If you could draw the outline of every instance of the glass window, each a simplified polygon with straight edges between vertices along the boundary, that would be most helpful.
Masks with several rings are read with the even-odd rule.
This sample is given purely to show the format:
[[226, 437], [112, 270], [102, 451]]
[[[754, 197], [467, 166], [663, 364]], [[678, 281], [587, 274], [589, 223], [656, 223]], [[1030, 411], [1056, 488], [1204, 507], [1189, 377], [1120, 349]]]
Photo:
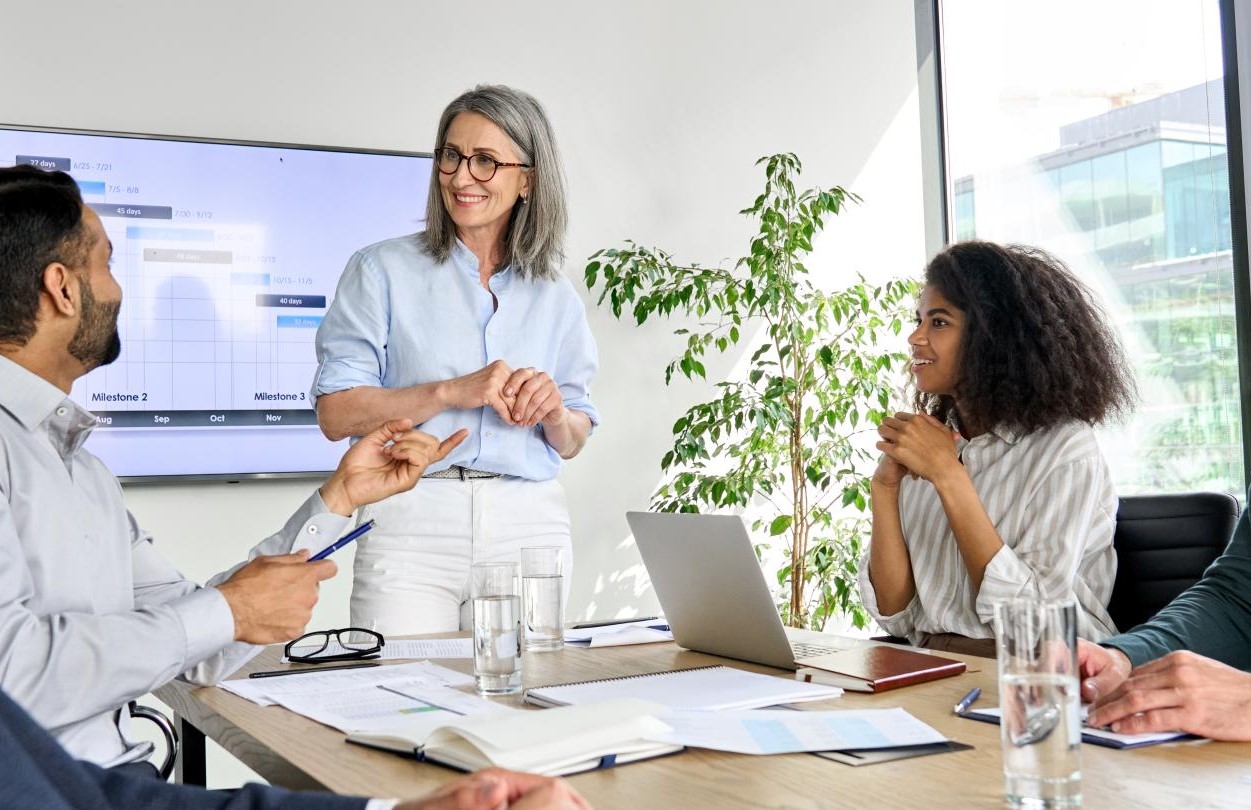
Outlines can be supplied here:
[[941, 3], [946, 121], [954, 237], [1037, 244], [1059, 255], [1098, 292], [1121, 333], [1140, 388], [1140, 406], [1129, 422], [1100, 429], [1120, 493], [1213, 489], [1241, 493], [1244, 480], [1234, 321], [1228, 172], [1225, 145], [1221, 48], [1217, 0], [1178, 3], [1167, 0], [1057, 0], [1044, 4], [1005, 3], [994, 0], [945, 0]]

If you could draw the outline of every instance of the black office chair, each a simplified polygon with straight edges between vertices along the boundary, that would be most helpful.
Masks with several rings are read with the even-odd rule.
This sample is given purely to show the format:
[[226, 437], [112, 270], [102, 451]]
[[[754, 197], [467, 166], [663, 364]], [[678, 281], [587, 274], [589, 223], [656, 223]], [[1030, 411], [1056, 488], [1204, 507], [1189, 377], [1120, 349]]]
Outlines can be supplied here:
[[156, 725], [164, 737], [166, 744], [166, 754], [164, 760], [158, 769], [162, 780], [167, 781], [172, 773], [177, 759], [179, 741], [177, 732], [172, 721], [159, 711], [150, 707], [139, 704], [135, 701], [129, 701], [128, 708], [131, 717], [150, 721]]
[[1201, 577], [1205, 570], [1225, 549], [1239, 516], [1238, 501], [1230, 494], [1201, 492], [1122, 497], [1120, 501], [1113, 543], [1118, 557], [1118, 569], [1108, 610], [1119, 631], [1126, 631], [1146, 621]]

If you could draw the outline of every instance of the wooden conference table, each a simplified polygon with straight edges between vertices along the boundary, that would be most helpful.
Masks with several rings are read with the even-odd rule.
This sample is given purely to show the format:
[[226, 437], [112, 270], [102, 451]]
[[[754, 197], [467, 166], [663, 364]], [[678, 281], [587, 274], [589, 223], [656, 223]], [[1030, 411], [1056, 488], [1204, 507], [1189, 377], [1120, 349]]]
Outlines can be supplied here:
[[[997, 705], [995, 665], [990, 659], [951, 655], [970, 663], [966, 674], [876, 695], [846, 693], [842, 698], [803, 705], [809, 709], [902, 707], [952, 739], [975, 746], [969, 750], [856, 767], [805, 754], [759, 757], [693, 749], [671, 756], [568, 777], [572, 783], [598, 810], [713, 807], [998, 808], [1004, 806], [998, 726], [954, 717], [951, 706], [976, 685], [984, 691], [979, 706]], [[299, 789], [323, 789], [343, 794], [414, 798], [457, 776], [452, 770], [345, 743], [343, 734], [277, 706], [261, 707], [220, 689], [174, 683], [155, 692], [176, 712], [184, 737], [181, 774], [185, 781], [203, 783], [203, 732], [272, 783]], [[1191, 742], [1124, 751], [1083, 745], [1083, 795], [1087, 808], [1153, 807], [1222, 808], [1251, 805], [1251, 744]], [[527, 654], [523, 662], [526, 687], [723, 663], [745, 669], [778, 674], [782, 671], [694, 652], [668, 643]], [[277, 667], [282, 648], [272, 646], [236, 675]], [[438, 664], [470, 672], [471, 660], [438, 660]]]

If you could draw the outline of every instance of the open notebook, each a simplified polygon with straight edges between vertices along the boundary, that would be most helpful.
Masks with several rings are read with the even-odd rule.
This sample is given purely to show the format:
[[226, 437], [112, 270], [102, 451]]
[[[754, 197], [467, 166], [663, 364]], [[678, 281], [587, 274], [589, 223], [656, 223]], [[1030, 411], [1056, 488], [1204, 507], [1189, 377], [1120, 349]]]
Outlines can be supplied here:
[[532, 688], [526, 692], [525, 702], [545, 706], [581, 705], [600, 701], [627, 698], [647, 701], [673, 709], [706, 710], [749, 709], [788, 703], [819, 700], [841, 696], [842, 690], [836, 687], [803, 682], [721, 666], [696, 668]]
[[662, 706], [635, 700], [618, 700], [609, 702], [543, 711], [518, 711], [461, 716], [442, 711], [426, 714], [421, 720], [399, 728], [349, 734], [348, 742], [412, 754], [422, 759], [466, 771], [495, 766], [547, 775], [564, 775], [636, 761], [682, 750], [683, 745], [654, 741], [672, 730], [656, 717]]

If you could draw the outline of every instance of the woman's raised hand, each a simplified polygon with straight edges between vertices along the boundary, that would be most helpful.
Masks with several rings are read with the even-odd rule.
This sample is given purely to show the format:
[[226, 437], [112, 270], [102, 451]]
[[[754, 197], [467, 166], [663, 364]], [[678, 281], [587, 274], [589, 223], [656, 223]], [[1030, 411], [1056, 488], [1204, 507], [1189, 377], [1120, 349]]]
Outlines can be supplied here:
[[894, 416], [885, 418], [878, 429], [881, 439], [875, 446], [885, 454], [874, 479], [883, 474], [887, 477], [880, 482], [889, 485], [889, 476], [897, 472], [892, 467], [884, 471], [883, 466], [888, 458], [904, 469], [899, 475], [910, 473], [932, 482], [945, 471], [960, 467], [955, 445], [959, 435], [949, 427], [928, 414], [917, 414], [898, 412]]
[[505, 395], [503, 389], [513, 374], [513, 369], [501, 360], [495, 360], [477, 371], [451, 380], [450, 407], [462, 409], [474, 409], [482, 407], [491, 407], [505, 423], [511, 425], [516, 423], [512, 416], [512, 410], [516, 401], [516, 395]]
[[873, 475], [872, 484], [893, 488], [898, 487], [904, 476], [910, 473], [908, 469], [889, 455], [883, 453], [879, 460], [878, 466]]

